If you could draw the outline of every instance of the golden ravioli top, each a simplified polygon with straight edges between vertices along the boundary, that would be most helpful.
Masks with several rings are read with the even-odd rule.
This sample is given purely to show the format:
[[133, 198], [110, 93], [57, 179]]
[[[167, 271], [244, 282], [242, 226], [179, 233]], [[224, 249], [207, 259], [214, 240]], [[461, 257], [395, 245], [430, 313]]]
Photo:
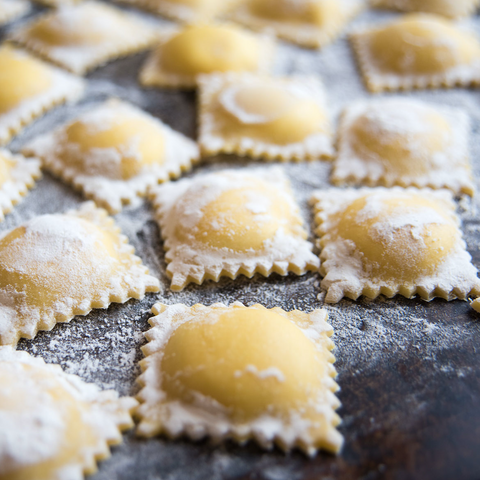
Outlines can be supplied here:
[[[127, 180], [139, 174], [143, 167], [155, 164], [162, 164], [165, 153], [165, 144], [163, 128], [148, 117], [138, 114], [134, 109], [122, 108], [113, 109], [102, 116], [97, 110], [91, 117], [87, 115], [69, 125], [65, 129], [65, 148], [64, 161], [67, 166], [71, 165], [88, 174], [101, 176], [119, 180]], [[90, 155], [98, 149], [100, 149], [105, 153], [112, 150], [117, 152], [120, 160], [116, 162], [108, 162], [106, 157], [103, 161], [92, 161]], [[72, 148], [78, 148], [79, 154], [74, 156], [71, 152]]]
[[376, 30], [370, 35], [369, 43], [372, 59], [379, 70], [383, 72], [404, 75], [424, 75], [444, 73], [451, 69], [470, 65], [474, 62], [480, 60], [480, 45], [477, 39], [471, 34], [461, 31], [448, 21], [432, 15], [411, 14], [382, 28]]
[[67, 321], [77, 314], [87, 314], [92, 308], [105, 307], [112, 301], [123, 302], [133, 296], [141, 298], [146, 291], [158, 291], [158, 281], [147, 274], [148, 270], [141, 265], [140, 259], [132, 254], [133, 248], [129, 246], [102, 210], [97, 209], [91, 204], [85, 204], [81, 210], [64, 214], [42, 215], [0, 236], [0, 306], [4, 311], [4, 321], [0, 326], [0, 344], [16, 343], [20, 335], [31, 339], [38, 329], [51, 329], [57, 320]]
[[203, 73], [234, 71], [256, 71], [260, 60], [260, 56], [257, 37], [233, 25], [193, 25], [186, 28], [166, 42], [161, 48], [161, 64], [166, 71], [184, 75], [197, 75]]
[[332, 178], [335, 183], [358, 183], [389, 186], [393, 185], [441, 188], [446, 187], [458, 193], [473, 194], [474, 190], [469, 162], [468, 144], [469, 122], [468, 116], [461, 110], [443, 106], [435, 106], [412, 99], [400, 97], [396, 98], [391, 97], [382, 99], [356, 102], [348, 107], [343, 113], [340, 128], [337, 157], [335, 161]]
[[51, 72], [45, 64], [8, 46], [4, 46], [0, 48], [0, 115], [8, 112], [49, 89], [53, 81]]
[[164, 124], [160, 120], [128, 103], [115, 99], [111, 99], [80, 115], [75, 120], [52, 131], [39, 136], [25, 146], [22, 151], [26, 154], [37, 156], [42, 159], [46, 168], [81, 190], [89, 197], [112, 212], [119, 212], [124, 204], [138, 203], [139, 199], [146, 194], [149, 187], [178, 176], [184, 171], [190, 169], [192, 164], [199, 157], [197, 145], [192, 141]]
[[2, 427], [2, 443], [0, 451], [0, 478], [31, 480], [48, 480], [66, 477], [64, 472], [68, 472], [68, 478], [83, 478], [83, 473], [92, 473], [96, 471], [95, 461], [109, 456], [108, 444], [121, 443], [120, 431], [133, 425], [129, 412], [137, 403], [131, 398], [119, 398], [115, 391], [101, 392], [96, 386], [84, 383], [79, 377], [65, 374], [58, 365], [47, 365], [42, 361], [23, 352], [16, 352], [9, 347], [0, 347], [0, 419]]
[[454, 18], [464, 16], [473, 13], [475, 9], [479, 4], [479, 0], [374, 0], [373, 5], [375, 6], [392, 8], [407, 12], [423, 12], [436, 14]]
[[[197, 428], [202, 429], [202, 422], [196, 415], [203, 409], [199, 405], [211, 405], [212, 414], [210, 429], [214, 430], [217, 423], [229, 425], [232, 431], [243, 425], [243, 439], [247, 439], [257, 422], [266, 417], [273, 423], [284, 428], [276, 441], [286, 450], [296, 445], [310, 453], [321, 447], [337, 451], [340, 438], [332, 427], [339, 421], [331, 407], [337, 403], [332, 394], [335, 385], [331, 378], [335, 374], [331, 364], [333, 358], [328, 351], [331, 344], [328, 339], [331, 329], [324, 321], [326, 313], [316, 310], [311, 316], [297, 311], [288, 313], [280, 309], [268, 310], [258, 305], [248, 308], [238, 303], [228, 307], [217, 304], [211, 307], [199, 305], [190, 308], [179, 305], [171, 308], [161, 305], [155, 307], [160, 315], [150, 321], [154, 328], [146, 335], [150, 339], [156, 338], [155, 326], [162, 320], [169, 334], [161, 346], [153, 342], [144, 349], [148, 357], [143, 366], [148, 365], [158, 375], [163, 395], [162, 405], [157, 405], [156, 417], [150, 418], [146, 412], [152, 409], [148, 392], [154, 386], [147, 381], [142, 381], [146, 388], [139, 396], [148, 403], [139, 409], [144, 420], [140, 426], [140, 433], [149, 435], [163, 431], [176, 434], [180, 432], [169, 432], [175, 423], [184, 423], [178, 416], [182, 410], [191, 411]], [[147, 430], [150, 424], [164, 414], [170, 403], [179, 407], [170, 410], [173, 418], [155, 428], [156, 432]], [[305, 332], [309, 326], [317, 331], [316, 341]], [[264, 443], [271, 442], [275, 436], [264, 432], [267, 439]]]
[[73, 72], [79, 74], [117, 57], [135, 52], [153, 43], [158, 39], [155, 26], [130, 13], [100, 2], [92, 1], [88, 1], [75, 5], [68, 5], [48, 13], [17, 29], [11, 33], [11, 39], [24, 45], [36, 53]]
[[332, 151], [329, 119], [326, 111], [323, 86], [317, 79], [310, 77], [290, 77], [276, 78], [244, 73], [240, 74], [229, 73], [204, 76], [199, 80], [200, 92], [200, 132], [199, 141], [203, 151], [211, 155], [219, 153], [231, 153], [269, 159], [298, 160], [329, 156]]
[[322, 27], [330, 23], [337, 23], [342, 19], [343, 13], [342, 2], [338, 0], [309, 0], [303, 1], [281, 0], [255, 0], [251, 1], [250, 8], [253, 13], [266, 19], [285, 20], [290, 22], [307, 23]]
[[181, 291], [190, 281], [200, 284], [207, 279], [218, 280], [221, 275], [236, 278], [240, 273], [250, 277], [257, 271], [267, 276], [273, 271], [284, 274], [290, 271], [300, 274], [317, 267], [298, 208], [292, 195], [289, 184], [281, 170], [271, 169], [267, 171], [223, 171], [158, 187], [152, 193], [167, 252], [166, 258], [168, 263], [167, 273], [172, 277], [172, 289]]
[[317, 232], [320, 237], [321, 259], [322, 288], [327, 289], [326, 302], [337, 302], [345, 296], [356, 300], [361, 294], [373, 299], [381, 294], [391, 297], [399, 293], [409, 298], [419, 295], [426, 300], [439, 297], [449, 300], [458, 298], [463, 299], [480, 291], [480, 283], [458, 226], [460, 222], [455, 214], [455, 206], [450, 191], [394, 187], [369, 189], [332, 189], [315, 192], [312, 198], [315, 204]]
[[357, 199], [350, 204], [339, 214], [337, 230], [332, 235], [351, 242], [363, 260], [364, 268], [371, 276], [411, 282], [420, 276], [431, 275], [445, 259], [459, 240], [459, 233], [456, 223], [452, 218], [450, 212], [445, 212], [440, 205], [419, 195], [411, 193], [407, 195], [397, 193], [388, 198], [379, 199], [375, 194], [366, 195]]
[[255, 34], [233, 24], [209, 24], [199, 23], [172, 30], [164, 33], [162, 42], [147, 61], [140, 73], [140, 79], [143, 85], [165, 86], [191, 88], [196, 86], [199, 75], [217, 72], [254, 72], [267, 71], [272, 61], [273, 51], [273, 42], [269, 36]]

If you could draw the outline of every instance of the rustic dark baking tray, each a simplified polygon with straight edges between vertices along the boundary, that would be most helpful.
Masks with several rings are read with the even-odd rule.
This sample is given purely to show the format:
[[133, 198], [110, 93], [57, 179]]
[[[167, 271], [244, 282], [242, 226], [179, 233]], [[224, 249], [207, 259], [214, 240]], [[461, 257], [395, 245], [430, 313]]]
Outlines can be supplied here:
[[[124, 445], [112, 448], [112, 458], [99, 464], [99, 472], [90, 480], [185, 480], [254, 479], [258, 480], [357, 479], [480, 480], [480, 315], [471, 310], [466, 302], [435, 300], [429, 303], [418, 300], [380, 298], [374, 301], [343, 301], [333, 306], [327, 306], [335, 333], [338, 378], [343, 422], [340, 429], [345, 437], [345, 446], [338, 457], [322, 453], [310, 460], [297, 451], [287, 456], [276, 450], [266, 453], [252, 443], [242, 447], [232, 443], [216, 446], [207, 442], [171, 441], [161, 438], [148, 440], [136, 439], [134, 432], [126, 433]], [[18, 348], [62, 365], [64, 369], [104, 388], [115, 388], [122, 394], [135, 394], [138, 388], [135, 384], [150, 308], [156, 302], [193, 304], [238, 301], [310, 311], [324, 306], [317, 275], [294, 276], [230, 280], [189, 287], [181, 293], [169, 292], [161, 240], [151, 206], [147, 202], [140, 207], [127, 209], [115, 218], [153, 274], [162, 280], [164, 293], [150, 294], [142, 301], [131, 301], [58, 325], [50, 332], [40, 332], [33, 341], [20, 341]], [[137, 72], [147, 54], [140, 54], [110, 63], [88, 75], [89, 86], [85, 98], [76, 106], [63, 106], [51, 112], [28, 128], [10, 144], [14, 151], [36, 135], [46, 131], [91, 105], [113, 95], [133, 102], [191, 137], [195, 138], [195, 95], [191, 93], [141, 88], [137, 82]], [[320, 52], [301, 49], [285, 43], [279, 45], [275, 71], [280, 74], [305, 73], [320, 75], [324, 80], [333, 117], [353, 100], [367, 96], [346, 39], [342, 38]], [[83, 198], [59, 180], [46, 174], [37, 186], [0, 226], [1, 233], [38, 214], [64, 211], [81, 203]], [[410, 93], [413, 97], [466, 108], [472, 116], [471, 152], [475, 175], [480, 172], [480, 90], [455, 89]], [[327, 187], [330, 165], [327, 161], [284, 165], [309, 224], [312, 220], [307, 201], [313, 189]], [[466, 241], [475, 265], [480, 265], [480, 216], [477, 202], [462, 201], [460, 209]], [[257, 167], [260, 163], [222, 156], [197, 167], [191, 175], [224, 168]], [[360, 15], [353, 25], [386, 20], [396, 14], [370, 11]], [[479, 18], [472, 18], [470, 22], [479, 28]], [[42, 10], [37, 6], [31, 16]], [[3, 34], [15, 24], [3, 29]]]

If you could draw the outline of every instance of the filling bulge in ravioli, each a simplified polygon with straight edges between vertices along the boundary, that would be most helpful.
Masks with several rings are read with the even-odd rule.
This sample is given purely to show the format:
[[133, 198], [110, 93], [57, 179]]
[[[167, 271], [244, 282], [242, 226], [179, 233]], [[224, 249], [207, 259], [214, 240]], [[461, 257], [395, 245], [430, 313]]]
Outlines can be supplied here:
[[438, 267], [447, 257], [459, 240], [458, 230], [452, 218], [445, 213], [442, 207], [418, 194], [394, 195], [387, 199], [372, 194], [361, 197], [354, 201], [340, 214], [336, 231], [337, 236], [351, 242], [355, 252], [362, 258], [364, 270], [371, 276], [389, 281], [413, 282], [420, 277], [434, 274]]
[[211, 10], [215, 7], [220, 6], [227, 0], [168, 0], [168, 3], [179, 4], [196, 9], [203, 10]]
[[301, 227], [301, 222], [289, 203], [284, 199], [278, 189], [261, 180], [252, 179], [251, 186], [227, 190], [221, 193], [217, 197], [202, 208], [202, 216], [193, 229], [182, 222], [178, 223], [175, 232], [177, 238], [181, 241], [188, 243], [192, 233], [197, 241], [214, 248], [226, 248], [237, 252], [256, 251], [262, 251], [266, 243], [273, 240], [280, 231], [289, 234], [306, 236]]
[[372, 33], [370, 41], [370, 48], [372, 52], [372, 58], [378, 68], [382, 71], [405, 75], [426, 75], [443, 73], [449, 69], [464, 65], [469, 65], [474, 61], [480, 59], [480, 44], [471, 34], [463, 32], [457, 29], [449, 22], [433, 15], [410, 14], [398, 21]]
[[293, 87], [283, 86], [265, 81], [254, 84], [230, 86], [223, 90], [219, 96], [219, 103], [225, 119], [222, 131], [226, 138], [244, 136], [266, 142], [283, 145], [302, 141], [312, 134], [322, 131], [327, 123], [325, 115], [319, 106]]
[[91, 298], [94, 303], [109, 286], [109, 280], [122, 265], [122, 256], [119, 252], [113, 234], [103, 230], [87, 220], [71, 216], [56, 214], [36, 217], [24, 225], [16, 228], [0, 238], [0, 289], [24, 300], [26, 304], [43, 311], [53, 307], [56, 302], [62, 302], [66, 299], [80, 303]]
[[68, 8], [58, 10], [56, 14], [42, 19], [32, 25], [29, 32], [29, 36], [54, 47], [71, 46], [94, 46], [106, 41], [110, 42], [114, 38], [122, 38], [122, 32], [128, 25], [127, 21], [115, 12], [99, 4], [86, 5], [74, 10]]
[[360, 158], [372, 159], [383, 164], [387, 173], [393, 173], [401, 175], [418, 176], [429, 174], [433, 166], [434, 157], [437, 152], [442, 152], [452, 142], [452, 130], [448, 121], [441, 115], [430, 108], [419, 105], [409, 104], [405, 105], [393, 100], [390, 104], [384, 103], [372, 106], [364, 113], [358, 116], [349, 128], [350, 146]]
[[[96, 439], [91, 427], [83, 420], [88, 408], [85, 404], [72, 396], [53, 374], [41, 368], [21, 363], [3, 362], [0, 365], [0, 383], [3, 387], [0, 391], [0, 423], [5, 430], [10, 432], [9, 443], [3, 445], [0, 436], [0, 478], [7, 478], [11, 480], [33, 479], [38, 480], [50, 480], [57, 477], [58, 472], [64, 467], [83, 463], [84, 450], [96, 447]], [[18, 435], [11, 437], [16, 428]]]
[[[66, 136], [67, 144], [77, 144], [81, 151], [80, 155], [64, 154], [64, 161], [78, 168], [80, 166], [90, 175], [99, 175], [114, 179], [127, 180], [139, 174], [144, 166], [163, 163], [165, 152], [165, 143], [162, 129], [155, 123], [139, 116], [132, 118], [123, 118], [120, 114], [119, 118], [107, 120], [103, 123], [96, 121], [89, 122], [77, 121], [70, 125], [66, 130]], [[103, 155], [95, 155], [92, 160], [88, 154], [96, 151]], [[107, 150], [116, 152], [113, 156], [107, 154]]]
[[0, 114], [4, 114], [18, 106], [23, 102], [28, 100], [46, 91], [51, 86], [52, 82], [51, 74], [47, 67], [32, 58], [27, 56], [8, 47], [2, 47], [0, 50]]
[[166, 71], [183, 75], [196, 75], [204, 73], [235, 71], [253, 71], [257, 69], [260, 59], [259, 42], [252, 34], [245, 32], [239, 28], [232, 26], [193, 25], [186, 28], [166, 42], [161, 50], [161, 62]]
[[244, 308], [225, 309], [214, 320], [208, 316], [199, 321], [184, 323], [175, 330], [166, 345], [161, 361], [162, 387], [171, 401], [179, 400], [192, 405], [199, 401], [198, 395], [211, 399], [227, 412], [228, 416], [235, 422], [248, 422], [266, 414], [290, 420], [292, 410], [303, 410], [306, 416], [322, 422], [321, 414], [315, 412], [313, 406], [324, 389], [321, 379], [328, 376], [313, 343], [289, 320], [274, 312]]
[[251, 9], [254, 14], [269, 20], [285, 21], [303, 23], [309, 23], [318, 27], [322, 27], [336, 21], [342, 17], [342, 9], [339, 0], [306, 0], [302, 1], [292, 0], [255, 0], [251, 2]]

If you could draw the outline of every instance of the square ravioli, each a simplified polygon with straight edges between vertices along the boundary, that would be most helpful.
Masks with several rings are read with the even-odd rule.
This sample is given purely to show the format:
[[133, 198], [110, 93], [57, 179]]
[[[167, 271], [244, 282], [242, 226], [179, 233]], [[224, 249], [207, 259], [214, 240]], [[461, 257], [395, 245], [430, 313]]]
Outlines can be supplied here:
[[394, 9], [405, 12], [419, 12], [432, 13], [452, 18], [462, 17], [473, 14], [480, 4], [480, 0], [372, 0], [372, 6], [377, 7]]
[[16, 19], [24, 15], [30, 11], [31, 7], [30, 3], [26, 0], [0, 0], [0, 25], [7, 23]]
[[123, 303], [132, 298], [141, 299], [146, 292], [158, 292], [160, 288], [158, 280], [148, 274], [148, 270], [134, 253], [133, 248], [104, 210], [96, 208], [92, 202], [87, 202], [78, 209], [62, 214], [47, 214], [36, 217], [0, 236], [0, 345], [15, 345], [20, 338], [32, 339], [39, 330], [51, 330], [57, 322], [68, 322], [76, 315], [86, 315], [94, 308], [107, 308], [112, 302]]
[[365, 83], [370, 91], [375, 92], [387, 90], [401, 90], [480, 85], [480, 43], [474, 34], [437, 15], [429, 14], [408, 14], [382, 26], [369, 28], [352, 34], [351, 39]]
[[141, 70], [139, 79], [142, 86], [172, 87], [190, 89], [196, 88], [199, 75], [228, 71], [241, 72], [264, 73], [268, 72], [273, 62], [274, 50], [274, 41], [270, 35], [264, 34], [255, 34], [233, 24], [208, 24], [201, 23], [178, 28], [173, 27], [164, 31], [159, 46], [154, 50]]
[[17, 203], [26, 195], [28, 190], [34, 186], [36, 180], [41, 177], [40, 162], [38, 159], [34, 158], [27, 159], [20, 155], [15, 155], [4, 149], [0, 149], [0, 221], [4, 220], [4, 215], [10, 212]]
[[437, 296], [447, 300], [462, 299], [480, 294], [480, 282], [462, 237], [451, 193], [447, 191], [396, 187], [390, 189], [380, 188], [345, 189], [329, 189], [315, 192], [312, 197], [319, 240], [322, 279], [321, 288], [327, 291], [325, 301], [333, 304], [345, 297], [355, 300], [362, 295], [372, 299], [382, 294], [390, 298], [399, 293], [408, 298], [418, 295], [427, 302]]
[[116, 99], [112, 99], [91, 110], [84, 113], [71, 122], [35, 139], [24, 147], [23, 153], [40, 157], [46, 168], [80, 190], [99, 205], [114, 213], [119, 212], [124, 204], [133, 204], [146, 194], [149, 187], [179, 176], [191, 168], [192, 164], [198, 160], [199, 154], [196, 143], [172, 129], [154, 117], [128, 103]]
[[151, 309], [157, 316], [150, 319], [151, 328], [145, 335], [149, 343], [142, 349], [146, 357], [141, 363], [143, 374], [138, 378], [142, 389], [137, 397], [141, 403], [135, 414], [141, 419], [137, 433], [146, 437], [162, 434], [175, 438], [184, 434], [194, 440], [209, 436], [215, 441], [230, 439], [242, 444], [253, 438], [263, 448], [271, 449], [274, 443], [286, 452], [297, 447], [313, 457], [320, 448], [336, 453], [340, 450], [343, 439], [335, 427], [341, 422], [335, 410], [340, 404], [334, 393], [338, 390], [335, 377], [332, 335], [332, 327], [327, 323], [328, 315], [325, 310], [315, 310], [308, 314], [297, 310], [288, 313], [279, 308], [267, 309], [260, 305], [246, 307], [236, 301], [233, 305], [215, 304], [209, 307], [198, 304], [191, 307], [179, 304], [170, 306], [158, 304]]
[[103, 3], [88, 1], [77, 5], [69, 5], [36, 18], [28, 24], [13, 31], [10, 35], [10, 39], [23, 45], [56, 64], [77, 74], [82, 74], [105, 63], [116, 58], [137, 52], [148, 47], [158, 40], [158, 27], [134, 15]]
[[393, 185], [437, 188], [449, 188], [455, 193], [473, 195], [474, 187], [469, 160], [468, 144], [470, 124], [467, 114], [462, 110], [444, 106], [436, 106], [416, 100], [403, 97], [363, 101], [359, 101], [346, 108], [342, 116], [339, 129], [338, 152], [332, 171], [332, 182], [336, 184], [362, 184], [372, 186], [380, 185], [389, 187]]
[[274, 78], [245, 73], [227, 73], [201, 76], [199, 80], [199, 142], [202, 152], [207, 155], [214, 155], [220, 153], [231, 153], [269, 160], [298, 161], [332, 157], [333, 151], [330, 123], [326, 109], [323, 85], [317, 78], [301, 76]]
[[130, 397], [120, 397], [114, 390], [101, 391], [96, 385], [84, 382], [79, 376], [65, 373], [59, 365], [47, 364], [40, 358], [33, 357], [26, 353], [5, 346], [0, 348], [0, 422], [1, 426], [0, 459], [0, 475], [1, 479], [44, 480], [81, 480], [85, 475], [97, 472], [97, 461], [110, 457], [109, 446], [122, 443], [121, 431], [133, 427], [131, 412], [137, 405], [137, 401]]
[[0, 80], [0, 145], [4, 145], [25, 126], [41, 115], [55, 106], [66, 101], [76, 101], [84, 91], [84, 81], [47, 64], [29, 55], [23, 51], [3, 44], [0, 48], [0, 69], [1, 73]]
[[246, 0], [230, 15], [233, 19], [251, 28], [259, 30], [270, 29], [279, 37], [306, 47], [317, 48], [325, 46], [339, 36], [347, 23], [365, 7], [365, 0]]
[[256, 272], [268, 277], [273, 271], [283, 276], [291, 272], [301, 276], [309, 270], [316, 271], [319, 265], [318, 258], [312, 252], [312, 245], [307, 239], [308, 235], [303, 226], [303, 222], [288, 181], [280, 168], [259, 170], [226, 170], [182, 180], [152, 189], [152, 196], [166, 251], [167, 273], [172, 279], [171, 289], [178, 291], [193, 282], [200, 285], [207, 280], [218, 281], [222, 275], [234, 279], [241, 274], [251, 278]]
[[153, 12], [182, 22], [193, 23], [208, 21], [228, 11], [234, 5], [243, 0], [121, 0], [122, 2], [147, 9]]

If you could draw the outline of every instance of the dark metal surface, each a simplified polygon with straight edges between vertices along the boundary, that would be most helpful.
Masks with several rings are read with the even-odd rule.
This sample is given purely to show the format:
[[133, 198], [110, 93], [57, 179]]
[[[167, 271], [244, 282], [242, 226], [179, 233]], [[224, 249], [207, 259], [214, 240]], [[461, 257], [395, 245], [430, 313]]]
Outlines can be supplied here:
[[[334, 327], [340, 400], [344, 403], [339, 412], [343, 419], [340, 429], [345, 437], [345, 447], [338, 457], [322, 453], [312, 460], [297, 452], [285, 456], [280, 451], [264, 452], [252, 443], [242, 447], [230, 443], [216, 447], [208, 442], [170, 441], [164, 439], [140, 440], [131, 432], [125, 435], [125, 443], [112, 449], [112, 457], [99, 465], [99, 471], [91, 480], [208, 480], [232, 479], [270, 480], [361, 479], [480, 480], [480, 316], [471, 310], [466, 302], [435, 300], [428, 304], [419, 300], [380, 298], [374, 301], [343, 301], [334, 306], [327, 306]], [[157, 301], [186, 304], [242, 301], [246, 304], [261, 303], [268, 307], [280, 306], [287, 310], [296, 308], [309, 311], [323, 306], [318, 275], [296, 276], [230, 280], [189, 287], [181, 293], [169, 292], [161, 240], [151, 207], [146, 205], [117, 214], [116, 220], [154, 275], [162, 279], [164, 292], [91, 314], [57, 326], [50, 332], [42, 332], [32, 341], [20, 341], [18, 348], [44, 357], [46, 361], [59, 363], [68, 371], [105, 388], [115, 388], [122, 394], [136, 394], [135, 382], [150, 308]], [[12, 150], [18, 149], [25, 141], [73, 116], [94, 103], [114, 95], [133, 102], [191, 137], [195, 135], [195, 95], [191, 93], [141, 89], [136, 79], [138, 69], [147, 55], [139, 54], [110, 64], [89, 74], [87, 94], [79, 105], [58, 108], [36, 122], [11, 143]], [[347, 43], [344, 37], [320, 52], [304, 50], [281, 43], [277, 56], [276, 73], [310, 73], [320, 75], [324, 80], [333, 117], [352, 100], [366, 96]], [[1, 233], [38, 214], [63, 211], [80, 204], [82, 197], [60, 181], [46, 174], [39, 184], [0, 226]], [[480, 137], [479, 124], [480, 91], [457, 89], [411, 93], [413, 97], [466, 108], [472, 116], [473, 126], [471, 150], [475, 173], [480, 173]], [[330, 165], [324, 161], [284, 166], [307, 219], [312, 220], [307, 201], [313, 189], [327, 187]], [[465, 235], [475, 265], [480, 266], [480, 217], [477, 203], [464, 202], [461, 213]], [[259, 163], [224, 156], [196, 168], [192, 175], [223, 168], [256, 167]], [[367, 11], [354, 23], [379, 22], [393, 15]]]

